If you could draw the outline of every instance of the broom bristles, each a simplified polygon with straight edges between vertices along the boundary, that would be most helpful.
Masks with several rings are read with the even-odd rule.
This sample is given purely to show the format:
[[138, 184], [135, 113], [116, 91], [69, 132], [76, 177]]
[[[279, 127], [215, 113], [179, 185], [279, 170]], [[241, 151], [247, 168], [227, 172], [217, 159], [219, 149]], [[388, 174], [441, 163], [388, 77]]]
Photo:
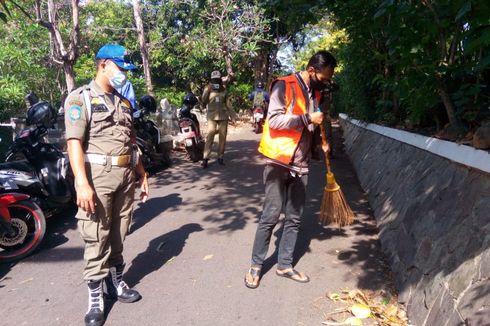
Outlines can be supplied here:
[[320, 220], [321, 224], [326, 225], [333, 223], [341, 227], [352, 224], [354, 219], [354, 214], [348, 204], [339, 186], [336, 182], [333, 173], [327, 173], [327, 184], [324, 189], [322, 203], [320, 213]]

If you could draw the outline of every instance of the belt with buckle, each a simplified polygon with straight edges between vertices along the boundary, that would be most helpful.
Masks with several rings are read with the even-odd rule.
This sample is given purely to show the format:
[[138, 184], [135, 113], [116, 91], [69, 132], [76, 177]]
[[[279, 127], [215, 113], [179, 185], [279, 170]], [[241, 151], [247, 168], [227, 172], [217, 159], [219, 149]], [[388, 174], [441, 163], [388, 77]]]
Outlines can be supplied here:
[[85, 161], [85, 162], [102, 165], [104, 166], [108, 164], [112, 164], [110, 165], [115, 166], [124, 167], [130, 165], [131, 161], [131, 155], [125, 155], [113, 156], [101, 154], [88, 153], [84, 155]]

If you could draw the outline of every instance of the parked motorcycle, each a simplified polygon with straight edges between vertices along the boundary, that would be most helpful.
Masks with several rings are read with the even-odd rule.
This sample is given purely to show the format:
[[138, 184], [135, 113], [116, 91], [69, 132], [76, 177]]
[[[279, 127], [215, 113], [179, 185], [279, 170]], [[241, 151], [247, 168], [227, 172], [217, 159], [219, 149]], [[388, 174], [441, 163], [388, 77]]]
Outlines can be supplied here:
[[262, 132], [264, 120], [265, 119], [264, 115], [265, 113], [263, 108], [259, 106], [253, 108], [253, 124], [254, 132], [257, 134]]
[[170, 158], [167, 153], [161, 145], [161, 137], [160, 130], [154, 122], [147, 118], [148, 114], [156, 112], [156, 101], [152, 96], [146, 95], [141, 98], [139, 105], [139, 109], [133, 113], [133, 122], [136, 132], [136, 143], [142, 155], [142, 161], [146, 171], [151, 171], [159, 167], [170, 166]]
[[183, 104], [178, 113], [180, 134], [180, 138], [183, 140], [186, 151], [191, 161], [196, 162], [202, 159], [204, 148], [204, 141], [201, 134], [199, 122], [196, 115], [191, 112], [198, 102], [197, 97], [192, 93], [187, 93], [183, 99]]
[[40, 207], [47, 219], [75, 205], [75, 193], [71, 171], [68, 160], [57, 145], [45, 142], [44, 137], [47, 133], [48, 128], [52, 127], [56, 120], [57, 113], [48, 102], [39, 102], [32, 105], [27, 112], [26, 124], [30, 127], [19, 132], [7, 152], [5, 162], [0, 164], [0, 178], [8, 179], [17, 186], [16, 192], [26, 194]]
[[19, 259], [28, 255], [36, 249], [43, 239], [46, 228], [46, 219], [75, 206], [75, 191], [73, 187], [73, 180], [68, 161], [58, 146], [45, 142], [44, 137], [47, 133], [48, 128], [52, 127], [56, 120], [56, 112], [48, 102], [37, 102], [30, 107], [27, 113], [26, 124], [30, 127], [19, 132], [14, 141], [8, 149], [5, 162], [0, 164], [0, 262], [8, 262]]
[[18, 188], [15, 182], [8, 178], [0, 178], [0, 263], [5, 263], [15, 261], [27, 256], [33, 252], [40, 244], [44, 236], [46, 229], [46, 222], [45, 217], [40, 207], [26, 194], [15, 192]]

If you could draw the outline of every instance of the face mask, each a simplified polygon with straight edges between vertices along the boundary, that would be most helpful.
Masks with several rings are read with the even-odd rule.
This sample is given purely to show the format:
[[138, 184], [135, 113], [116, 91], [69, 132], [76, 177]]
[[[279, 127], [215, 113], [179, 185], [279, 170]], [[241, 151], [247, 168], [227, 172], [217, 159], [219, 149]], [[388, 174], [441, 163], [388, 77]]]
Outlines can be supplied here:
[[326, 86], [326, 84], [325, 83], [318, 80], [315, 73], [315, 77], [314, 79], [311, 75], [310, 78], [310, 87], [315, 90], [319, 91], [323, 90]]
[[112, 87], [118, 89], [122, 87], [126, 84], [127, 80], [127, 75], [123, 72], [119, 70], [109, 79], [109, 81]]
[[214, 78], [210, 80], [210, 84], [212, 89], [214, 90], [218, 90], [220, 89], [222, 84], [222, 80], [219, 78]]

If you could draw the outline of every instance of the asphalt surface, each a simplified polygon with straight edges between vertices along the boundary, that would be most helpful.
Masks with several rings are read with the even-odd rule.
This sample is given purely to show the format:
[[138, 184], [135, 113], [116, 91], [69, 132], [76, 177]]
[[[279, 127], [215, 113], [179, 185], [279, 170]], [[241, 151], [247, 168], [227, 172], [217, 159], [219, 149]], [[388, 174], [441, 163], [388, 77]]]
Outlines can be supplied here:
[[[359, 185], [352, 168], [337, 139], [335, 146], [337, 156], [332, 162], [335, 176], [356, 215], [356, 223], [342, 230], [332, 227], [322, 227], [317, 222], [325, 179], [325, 169], [322, 161], [312, 161], [308, 188], [308, 197], [301, 231], [295, 253], [296, 268], [310, 275], [311, 283], [301, 284], [275, 275], [276, 245], [281, 232], [279, 223], [274, 232], [260, 287], [254, 290], [244, 287], [243, 277], [249, 266], [253, 239], [263, 203], [264, 188], [262, 183], [263, 161], [256, 150], [261, 135], [256, 135], [248, 128], [231, 130], [228, 140], [224, 167], [217, 164], [215, 154], [211, 158], [209, 168], [204, 171], [198, 163], [191, 163], [180, 153], [174, 154], [172, 167], [150, 177], [151, 194], [146, 204], [136, 203], [134, 220], [125, 244], [126, 273], [125, 280], [142, 294], [142, 300], [132, 304], [107, 302], [107, 325], [319, 325], [336, 306], [326, 298], [326, 293], [343, 289], [363, 289], [378, 291], [391, 286], [377, 240], [377, 230], [365, 195]], [[0, 266], [0, 303], [2, 314], [0, 325], [83, 325], [83, 318], [87, 308], [87, 288], [82, 279], [83, 257], [83, 244], [76, 229], [76, 221], [72, 213], [50, 221], [45, 241], [39, 251], [18, 263]]]

